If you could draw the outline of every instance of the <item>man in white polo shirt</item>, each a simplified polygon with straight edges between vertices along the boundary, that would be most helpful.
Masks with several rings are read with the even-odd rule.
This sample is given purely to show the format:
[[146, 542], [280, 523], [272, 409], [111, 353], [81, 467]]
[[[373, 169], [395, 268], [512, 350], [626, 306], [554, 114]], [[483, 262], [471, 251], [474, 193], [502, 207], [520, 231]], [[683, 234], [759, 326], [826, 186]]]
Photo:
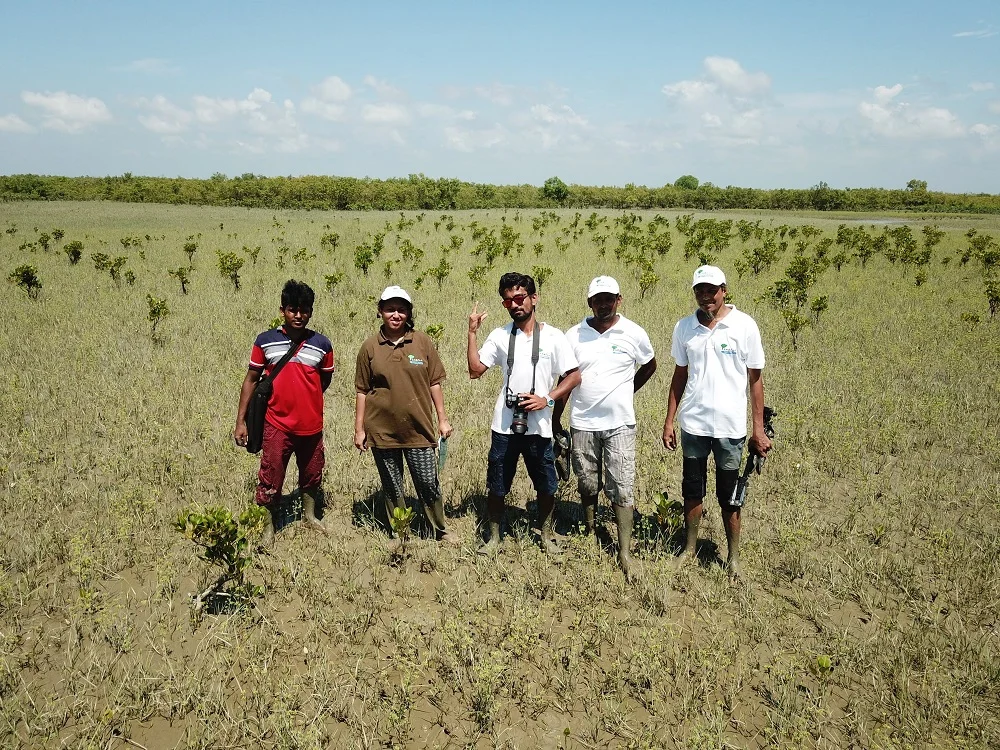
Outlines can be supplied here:
[[668, 398], [668, 409], [663, 431], [663, 445], [672, 452], [678, 446], [674, 426], [675, 415], [680, 422], [683, 463], [682, 493], [685, 507], [686, 545], [681, 558], [694, 559], [702, 505], [707, 489], [707, 461], [709, 453], [714, 454], [716, 465], [716, 493], [721, 507], [728, 548], [727, 568], [731, 577], [738, 577], [741, 514], [735, 493], [746, 435], [747, 392], [749, 387], [752, 423], [749, 451], [764, 457], [772, 446], [764, 430], [764, 388], [761, 374], [765, 361], [759, 329], [753, 319], [725, 302], [726, 278], [721, 268], [705, 265], [695, 270], [692, 286], [698, 310], [677, 322], [673, 332], [671, 353], [676, 363]]
[[614, 509], [618, 527], [619, 561], [626, 578], [630, 578], [630, 551], [633, 522], [636, 428], [633, 394], [645, 384], [657, 369], [654, 351], [648, 335], [642, 328], [617, 312], [622, 299], [617, 281], [609, 276], [599, 276], [590, 283], [586, 301], [593, 314], [568, 330], [566, 336], [579, 364], [582, 379], [571, 395], [572, 460], [584, 511], [587, 534], [593, 533], [599, 492], [603, 489]]

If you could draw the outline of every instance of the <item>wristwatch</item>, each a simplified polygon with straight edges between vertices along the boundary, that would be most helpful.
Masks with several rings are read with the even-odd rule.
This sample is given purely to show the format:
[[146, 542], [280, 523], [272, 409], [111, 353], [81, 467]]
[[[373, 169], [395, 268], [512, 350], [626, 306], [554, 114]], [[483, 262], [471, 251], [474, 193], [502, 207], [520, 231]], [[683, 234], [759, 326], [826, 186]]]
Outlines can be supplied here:
[[547, 407], [551, 409], [554, 408], [555, 402], [550, 396], [548, 399], [547, 397]]

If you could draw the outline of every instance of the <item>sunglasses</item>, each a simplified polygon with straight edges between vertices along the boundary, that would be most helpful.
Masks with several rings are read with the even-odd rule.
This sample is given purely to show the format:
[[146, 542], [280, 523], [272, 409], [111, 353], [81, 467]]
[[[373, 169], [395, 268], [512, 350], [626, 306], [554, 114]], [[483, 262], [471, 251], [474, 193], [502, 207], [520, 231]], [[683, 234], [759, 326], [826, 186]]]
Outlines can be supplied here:
[[519, 306], [531, 295], [525, 294], [517, 294], [508, 299], [503, 299], [502, 304], [505, 308], [509, 309], [515, 305]]

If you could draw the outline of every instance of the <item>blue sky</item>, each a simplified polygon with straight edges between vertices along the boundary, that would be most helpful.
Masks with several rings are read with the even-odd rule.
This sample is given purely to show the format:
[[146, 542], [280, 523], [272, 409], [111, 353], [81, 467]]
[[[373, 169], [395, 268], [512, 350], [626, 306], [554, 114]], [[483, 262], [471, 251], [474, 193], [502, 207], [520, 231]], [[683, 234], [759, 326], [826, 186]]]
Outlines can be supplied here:
[[8, 32], [0, 55], [0, 173], [113, 174], [206, 177], [215, 172], [278, 175], [321, 174], [384, 177], [421, 173], [483, 182], [540, 184], [554, 174], [569, 183], [660, 186], [688, 173], [721, 186], [808, 187], [823, 181], [834, 187], [903, 187], [910, 178], [927, 180], [933, 190], [1000, 193], [1000, 4], [978, 0], [948, 4], [924, 2], [668, 2], [344, 3], [181, 2], [164, 5], [126, 2], [7, 2], [3, 15]]

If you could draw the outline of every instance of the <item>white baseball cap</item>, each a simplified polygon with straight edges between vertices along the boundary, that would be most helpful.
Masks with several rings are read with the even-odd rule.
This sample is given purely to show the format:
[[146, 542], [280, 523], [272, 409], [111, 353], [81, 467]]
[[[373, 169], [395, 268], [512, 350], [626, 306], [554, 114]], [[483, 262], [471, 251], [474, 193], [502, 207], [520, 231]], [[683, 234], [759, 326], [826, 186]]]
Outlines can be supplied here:
[[692, 287], [693, 288], [700, 284], [708, 284], [716, 286], [722, 286], [727, 284], [724, 272], [719, 267], [708, 265], [703, 265], [696, 269], [693, 276]]
[[384, 288], [379, 301], [387, 301], [391, 299], [402, 299], [411, 304], [412, 306], [412, 300], [409, 294], [402, 287], [395, 285]]
[[601, 293], [620, 294], [620, 288], [618, 282], [613, 278], [609, 276], [600, 276], [593, 279], [589, 285], [587, 297], [589, 299], [594, 296]]

